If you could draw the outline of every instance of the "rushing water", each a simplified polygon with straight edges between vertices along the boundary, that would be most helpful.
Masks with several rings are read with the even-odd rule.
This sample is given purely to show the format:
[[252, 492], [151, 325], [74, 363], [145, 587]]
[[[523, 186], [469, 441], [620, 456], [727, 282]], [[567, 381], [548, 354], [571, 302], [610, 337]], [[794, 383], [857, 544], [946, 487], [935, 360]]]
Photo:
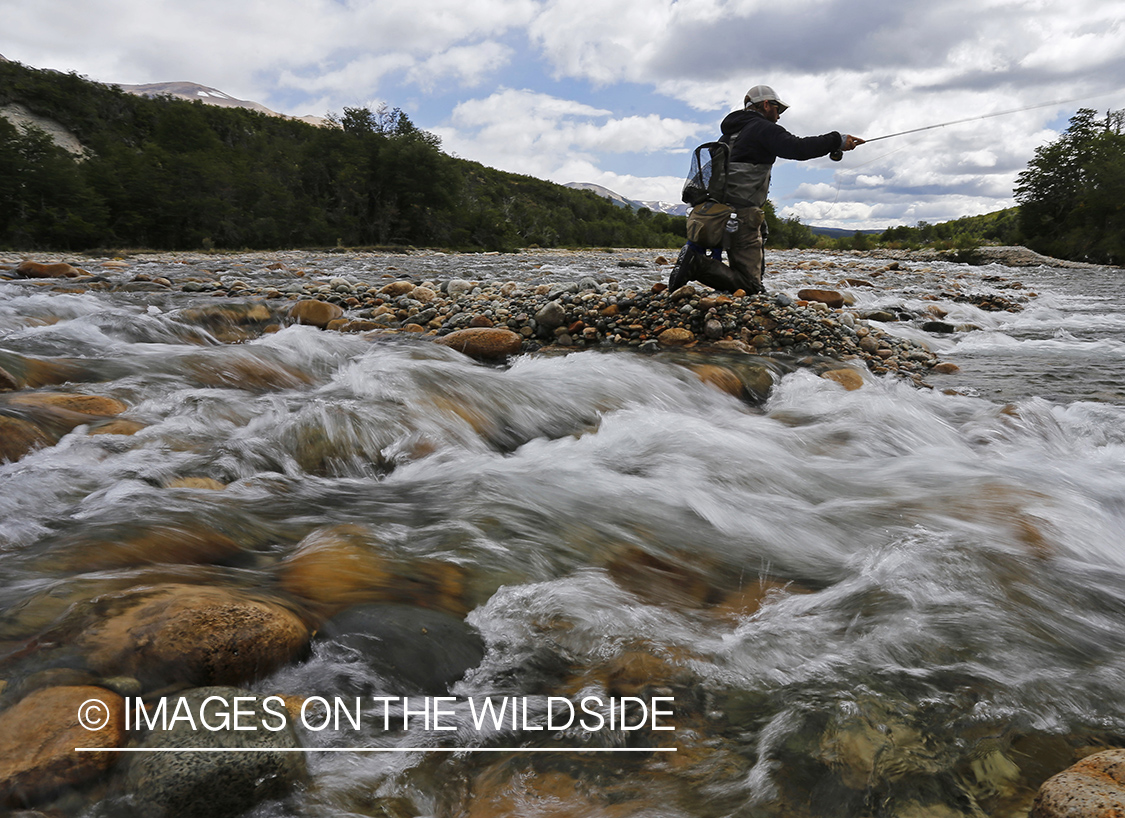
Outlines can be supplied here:
[[[296, 326], [238, 345], [221, 345], [177, 317], [190, 296], [155, 293], [46, 294], [30, 283], [0, 283], [0, 348], [25, 355], [82, 357], [103, 368], [108, 380], [72, 389], [122, 399], [144, 428], [132, 436], [73, 434], [0, 469], [0, 603], [10, 613], [46, 590], [129, 581], [131, 569], [99, 567], [78, 578], [51, 562], [52, 551], [156, 525], [205, 525], [229, 533], [242, 552], [210, 569], [176, 568], [185, 581], [270, 587], [283, 559], [313, 530], [343, 523], [366, 526], [388, 554], [459, 567], [469, 621], [485, 639], [485, 659], [453, 687], [452, 731], [323, 730], [301, 736], [308, 747], [675, 748], [624, 753], [311, 753], [312, 786], [258, 808], [261, 815], [903, 816], [1024, 815], [1039, 783], [1094, 748], [1125, 743], [1125, 280], [1122, 271], [905, 263], [855, 290], [856, 309], [944, 310], [947, 323], [978, 328], [933, 336], [911, 323], [886, 324], [885, 330], [924, 339], [960, 372], [926, 377], [932, 390], [869, 375], [855, 392], [803, 370], [780, 378], [764, 405], [751, 406], [701, 382], [678, 360], [627, 352], [582, 352], [485, 366], [427, 342], [378, 342]], [[324, 262], [338, 275], [522, 278], [549, 281], [608, 275], [646, 287], [661, 274], [587, 254], [536, 257], [412, 257]], [[475, 725], [469, 701], [518, 696], [529, 708], [528, 725], [545, 724], [547, 696], [674, 697], [673, 731], [530, 730]], [[259, 692], [328, 696], [360, 689], [398, 696], [393, 684], [352, 657], [314, 647], [311, 657], [254, 683]], [[792, 292], [852, 257], [783, 253], [773, 256], [772, 290]], [[934, 295], [950, 282], [1028, 299], [1021, 312], [990, 312]], [[211, 477], [227, 486], [221, 491], [166, 487], [175, 477]], [[258, 262], [246, 262], [240, 277], [279, 280]], [[169, 264], [155, 259], [142, 267], [157, 275]]]

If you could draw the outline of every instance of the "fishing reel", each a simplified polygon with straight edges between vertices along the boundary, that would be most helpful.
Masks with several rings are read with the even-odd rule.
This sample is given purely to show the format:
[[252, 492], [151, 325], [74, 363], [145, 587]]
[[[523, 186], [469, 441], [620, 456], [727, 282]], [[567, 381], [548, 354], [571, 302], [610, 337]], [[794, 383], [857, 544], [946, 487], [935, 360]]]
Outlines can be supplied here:
[[841, 161], [843, 157], [843, 151], [837, 149], [831, 152], [830, 152], [829, 156], [832, 161]]

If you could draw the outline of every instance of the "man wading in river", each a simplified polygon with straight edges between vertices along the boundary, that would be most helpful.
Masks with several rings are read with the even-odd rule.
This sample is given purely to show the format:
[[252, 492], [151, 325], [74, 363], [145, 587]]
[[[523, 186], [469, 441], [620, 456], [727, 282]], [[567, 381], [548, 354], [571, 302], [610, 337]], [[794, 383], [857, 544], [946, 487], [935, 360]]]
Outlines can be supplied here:
[[[787, 107], [770, 86], [760, 85], [751, 88], [744, 97], [744, 109], [727, 114], [721, 125], [722, 135], [718, 143], [709, 143], [695, 152], [708, 148], [710, 155], [708, 167], [696, 168], [684, 191], [684, 201], [694, 205], [687, 222], [687, 242], [680, 252], [669, 279], [669, 288], [673, 291], [694, 280], [720, 290], [752, 293], [765, 292], [762, 283], [765, 230], [764, 206], [767, 198], [772, 167], [777, 158], [806, 160], [853, 149], [865, 140], [836, 132], [810, 137], [797, 137], [776, 123]], [[720, 247], [728, 252], [729, 267], [718, 259]]]

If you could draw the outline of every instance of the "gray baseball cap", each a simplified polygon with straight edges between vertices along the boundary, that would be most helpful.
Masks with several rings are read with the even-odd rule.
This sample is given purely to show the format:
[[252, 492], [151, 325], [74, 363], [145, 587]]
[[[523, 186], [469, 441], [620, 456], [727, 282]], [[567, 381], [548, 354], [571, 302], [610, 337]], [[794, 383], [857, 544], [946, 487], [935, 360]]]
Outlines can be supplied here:
[[751, 88], [746, 94], [744, 100], [744, 106], [747, 106], [769, 100], [777, 103], [782, 111], [786, 110], [789, 106], [781, 100], [772, 87], [765, 85], [758, 85]]

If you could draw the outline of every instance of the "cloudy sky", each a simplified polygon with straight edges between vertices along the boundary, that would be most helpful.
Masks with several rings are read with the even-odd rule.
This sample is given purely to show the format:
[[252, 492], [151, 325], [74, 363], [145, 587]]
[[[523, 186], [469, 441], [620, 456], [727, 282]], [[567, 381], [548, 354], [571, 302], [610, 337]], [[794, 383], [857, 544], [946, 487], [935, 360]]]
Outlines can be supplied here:
[[550, 0], [21, 0], [0, 0], [0, 54], [29, 66], [72, 71], [110, 84], [193, 81], [292, 115], [336, 113], [346, 107], [400, 106], [418, 126], [441, 135], [445, 151], [492, 166], [559, 182], [595, 182], [634, 199], [677, 201], [691, 148], [718, 135], [718, 124], [753, 84], [770, 83], [790, 106], [780, 123], [799, 136], [838, 130], [868, 138], [1047, 103], [1042, 107], [875, 142], [846, 155], [844, 161], [778, 162], [770, 195], [780, 213], [812, 225], [865, 228], [938, 221], [1010, 207], [1014, 181], [1039, 146], [1057, 137], [1078, 107], [1125, 109], [1125, 0]]

